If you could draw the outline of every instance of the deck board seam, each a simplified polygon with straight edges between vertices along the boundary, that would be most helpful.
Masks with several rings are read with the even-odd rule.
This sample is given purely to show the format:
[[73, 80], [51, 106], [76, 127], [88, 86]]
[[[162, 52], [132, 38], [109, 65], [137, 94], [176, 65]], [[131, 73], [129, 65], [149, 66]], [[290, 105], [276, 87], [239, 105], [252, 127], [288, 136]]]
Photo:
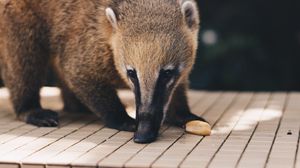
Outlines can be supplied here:
[[[235, 167], [236, 168], [238, 167], [241, 161], [241, 160], [245, 153], [255, 133], [259, 125], [260, 119], [263, 114], [263, 112], [260, 115], [258, 120], [248, 140], [241, 154], [240, 155], [236, 164]], [[264, 108], [263, 111], [265, 110], [266, 110], [267, 107], [270, 100], [271, 100], [271, 96], [269, 95], [266, 103], [263, 108]]]
[[220, 95], [213, 101], [211, 105], [209, 105], [209, 106], [202, 114], [201, 112], [201, 116], [206, 115], [204, 114], [208, 114], [206, 113], [212, 109], [214, 104], [219, 101], [220, 101], [220, 99], [224, 94], [224, 92], [220, 92]]
[[126, 141], [121, 145], [115, 149], [107, 155], [101, 159], [97, 161], [97, 165], [96, 166], [97, 168], [101, 168], [99, 165], [99, 163], [111, 155], [116, 151], [125, 145], [133, 139], [131, 138]]
[[[241, 119], [242, 115], [242, 113], [238, 118], [238, 119], [227, 136], [225, 138], [217, 150], [209, 161], [206, 167], [209, 167], [211, 164], [213, 160], [217, 154], [221, 149], [227, 140], [230, 136], [232, 132], [234, 127], [237, 125], [239, 120]], [[255, 94], [253, 94], [250, 99], [249, 101], [243, 109], [243, 114], [246, 110], [246, 109], [250, 106], [252, 101], [253, 101], [255, 96], [253, 95]], [[228, 111], [230, 109], [231, 105], [235, 103], [236, 102], [231, 102], [233, 103], [225, 110]], [[235, 99], [236, 99], [235, 101], [238, 99], [238, 95]]]
[[[267, 158], [264, 165], [264, 168], [266, 168], [269, 161], [269, 160], [273, 147], [274, 144], [276, 139], [277, 139], [277, 134], [280, 128], [282, 120], [287, 108], [288, 101], [290, 98], [290, 94], [287, 94], [286, 98], [285, 96], [284, 104], [282, 110], [282, 115], [281, 115], [276, 129], [273, 140], [272, 141], [271, 146], [268, 152]], [[272, 97], [274, 94], [273, 92]]]
[[[0, 136], [4, 134], [8, 133], [17, 129], [18, 129], [23, 126], [26, 126], [26, 124], [22, 124], [18, 126], [8, 130], [9, 131], [6, 131], [0, 134]], [[11, 140], [12, 139], [10, 139], [5, 141], [1, 143], [0, 144], [0, 145], [4, 144]], [[27, 132], [16, 136], [17, 137], [19, 137], [27, 133], [29, 132]]]
[[[148, 146], [150, 144], [145, 144], [144, 146], [133, 155], [123, 163], [122, 167], [126, 167], [126, 163], [127, 163], [133, 158], [140, 152]], [[165, 132], [165, 130], [166, 132], [169, 127], [170, 129], [170, 126], [167, 126], [161, 133], [161, 134]], [[130, 140], [124, 144], [125, 145], [129, 142], [130, 142]], [[131, 139], [132, 141], [132, 138]]]
[[175, 139], [175, 141], [168, 146], [165, 150], [166, 151], [163, 151], [160, 155], [156, 157], [154, 161], [151, 163], [150, 164], [149, 168], [150, 167], [151, 168], [156, 161], [169, 149], [172, 147], [170, 146], [173, 146], [184, 134], [183, 132], [179, 137]]
[[[259, 124], [259, 119], [255, 126], [245, 146], [242, 152], [239, 157], [235, 166], [235, 168], [237, 168], [246, 150], [249, 145], [249, 144], [251, 141], [256, 131]], [[267, 100], [267, 102], [264, 106], [264, 110], [267, 108], [268, 104], [268, 103], [271, 99], [271, 96], [269, 96]], [[261, 113], [260, 116], [262, 115]], [[251, 102], [250, 103], [251, 105]]]
[[[222, 96], [223, 94], [224, 96], [224, 92], [221, 92], [220, 94], [209, 106], [201, 115], [201, 116], [204, 115], [213, 108], [213, 105], [219, 101]], [[193, 149], [189, 151], [185, 157], [181, 160], [177, 166], [177, 167], [181, 167], [180, 166], [184, 161], [197, 145], [201, 143], [201, 142], [204, 138], [204, 136], [202, 136], [193, 148]], [[156, 161], [152, 161], [154, 162], [150, 164], [150, 168], [160, 157], [161, 156], [173, 145], [184, 135], [184, 133], [182, 133], [180, 137], [173, 142], [175, 143], [171, 143], [173, 144], [171, 145], [160, 155], [154, 160]], [[213, 127], [215, 124], [212, 126]]]
[[[39, 129], [41, 127], [38, 127], [34, 128], [32, 130], [28, 130], [28, 131], [16, 136], [16, 137], [13, 139], [18, 138], [24, 135]], [[8, 132], [13, 131], [23, 126], [29, 125], [25, 123], [25, 124], [20, 125], [17, 127], [11, 129], [7, 131], [0, 134], [1, 135], [6, 133], [10, 133]], [[4, 142], [0, 143], [0, 145], [4, 144], [10, 141], [12, 141], [10, 140], [12, 139], [8, 140]], [[60, 128], [58, 127], [54, 130], [58, 130]], [[19, 147], [21, 147], [25, 145], [27, 144], [25, 144], [21, 146]], [[49, 133], [43, 135], [43, 136], [48, 134]], [[16, 149], [20, 148], [18, 147], [19, 148], [14, 148]]]
[[[233, 104], [234, 104], [238, 97], [238, 93], [237, 93], [232, 100], [223, 111], [221, 115], [219, 117], [211, 127], [212, 127], [212, 129], [213, 131], [214, 127], [221, 119], [230, 108], [232, 105]], [[188, 152], [186, 156], [182, 159], [178, 166], [178, 167], [182, 167], [181, 166], [187, 157], [192, 153], [196, 146], [198, 146], [202, 141], [205, 137], [202, 137], [196, 144], [191, 151]], [[206, 113], [212, 108], [215, 103], [219, 101], [220, 97], [223, 97], [221, 96], [225, 93], [223, 91], [222, 93], [211, 105], [205, 112]]]
[[298, 159], [297, 155], [298, 156], [299, 155], [299, 151], [300, 147], [299, 149], [300, 141], [300, 127], [299, 125], [298, 137], [297, 146], [296, 147], [296, 151], [294, 159], [294, 163], [293, 168], [296, 168], [297, 164], [296, 166]]
[[[68, 135], [72, 135], [70, 134], [74, 133], [80, 129], [96, 121], [96, 120], [96, 119], [89, 122], [74, 130], [59, 138], [43, 147], [34, 152], [30, 154], [24, 158], [23, 159], [23, 160], [30, 157], [31, 156], [40, 151], [46, 148], [56, 142], [68, 136]], [[21, 161], [19, 164], [23, 165], [24, 163], [25, 165], [28, 163], [24, 162]], [[44, 165], [42, 166], [46, 167], [46, 164], [35, 164], [38, 165]]]
[[[105, 128], [107, 128], [103, 125], [102, 124], [101, 128], [100, 128], [93, 132], [89, 135], [77, 142], [73, 144], [67, 148], [61, 151], [54, 156], [52, 157], [54, 157], [64, 152], [75, 145], [81, 142], [94, 135], [99, 131]], [[46, 162], [45, 167], [47, 167], [47, 165], [54, 165], [56, 164], [51, 164], [47, 163]], [[97, 120], [94, 121], [89, 124], [99, 121]], [[67, 166], [71, 166], [71, 164], [67, 164]], [[103, 143], [105, 140], [102, 142]]]
[[[196, 146], [198, 146], [202, 141], [205, 137], [202, 137], [196, 144], [193, 148], [193, 149], [188, 152], [187, 154], [181, 161], [178, 165], [178, 167], [182, 167], [181, 166], [188, 156], [192, 153]], [[210, 111], [214, 104], [216, 104], [220, 99], [224, 93], [225, 92], [221, 92], [221, 93], [217, 99], [213, 101], [213, 103], [208, 107], [210, 108], [207, 108], [205, 112], [204, 111], [202, 115], [206, 113], [208, 111]], [[217, 123], [217, 122], [216, 120], [215, 124], [211, 126], [213, 130], [214, 125]]]
[[[46, 133], [40, 136], [35, 138], [34, 140], [27, 143], [23, 144], [22, 145], [15, 148], [11, 150], [6, 152], [7, 153], [0, 154], [0, 158], [1, 157], [8, 154], [9, 153], [13, 151], [18, 150], [18, 149], [23, 147], [24, 146], [29, 144], [37, 140], [38, 139], [48, 135], [53, 132], [60, 129], [59, 128], [58, 126], [57, 128], [53, 129], [54, 130], [47, 132], [49, 133]], [[37, 128], [32, 130], [28, 132], [26, 132], [23, 134], [15, 138], [18, 138], [22, 136], [27, 134], [28, 133], [32, 132], [39, 129], [40, 127]], [[69, 122], [64, 124], [64, 126], [69, 124], [75, 121], [71, 121]], [[4, 144], [7, 143], [6, 141]], [[14, 164], [13, 162], [12, 164]]]
[[[224, 144], [225, 144], [227, 140], [230, 136], [232, 132], [234, 127], [237, 125], [243, 114], [241, 114], [240, 115], [238, 119], [227, 136], [225, 138], [211, 158], [208, 163], [205, 167], [207, 167], [208, 168], [211, 164], [214, 159], [218, 153], [222, 148]], [[251, 104], [254, 99], [255, 95], [253, 94], [248, 102], [243, 109], [243, 113], [244, 113]], [[228, 110], [231, 108], [226, 109]]]
[[[121, 132], [122, 131], [116, 131], [115, 133], [110, 136], [106, 139], [104, 140], [100, 143], [88, 150], [84, 153], [78, 156], [76, 159], [78, 159], [85, 155], [87, 153], [94, 149], [100, 145], [104, 143], [113, 137], [117, 134]], [[70, 167], [74, 167], [72, 163], [73, 163], [74, 159], [70, 164]], [[98, 165], [94, 166], [98, 168], [99, 166]], [[113, 150], [112, 154], [114, 152]], [[98, 164], [100, 161], [97, 163]], [[104, 158], [106, 158], [105, 156]], [[78, 166], [77, 164], [76, 166]]]
[[252, 139], [258, 127], [258, 123], [257, 123], [253, 130], [253, 131], [250, 136], [242, 152], [237, 161], [237, 162], [234, 167], [237, 168], [244, 154]]

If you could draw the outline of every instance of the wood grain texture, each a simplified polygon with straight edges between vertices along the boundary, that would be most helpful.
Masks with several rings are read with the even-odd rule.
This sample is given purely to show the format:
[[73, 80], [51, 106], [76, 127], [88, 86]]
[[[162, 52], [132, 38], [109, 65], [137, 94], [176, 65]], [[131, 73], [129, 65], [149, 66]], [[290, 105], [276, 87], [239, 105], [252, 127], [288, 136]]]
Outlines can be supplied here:
[[[0, 89], [0, 168], [42, 168], [47, 167], [51, 168], [92, 167], [155, 167], [159, 168], [178, 167], [188, 168], [199, 167], [225, 168], [238, 167], [292, 167], [300, 168], [299, 134], [300, 128], [300, 93], [295, 92], [287, 93], [267, 92], [261, 93], [239, 92], [222, 92], [192, 91], [188, 93], [189, 101], [192, 111], [208, 120], [212, 127], [212, 136], [204, 137], [185, 133], [182, 128], [164, 125], [161, 129], [159, 138], [155, 142], [148, 144], [137, 144], [132, 141], [133, 133], [120, 131], [104, 127], [100, 120], [91, 115], [73, 115], [61, 113], [61, 123], [59, 128], [38, 128], [16, 120], [11, 108], [7, 91], [6, 89]], [[61, 109], [62, 105], [58, 90], [54, 88], [43, 88], [42, 101], [43, 106], [56, 110]], [[119, 91], [123, 102], [131, 112], [130, 116], [134, 116], [133, 95], [128, 91]]]

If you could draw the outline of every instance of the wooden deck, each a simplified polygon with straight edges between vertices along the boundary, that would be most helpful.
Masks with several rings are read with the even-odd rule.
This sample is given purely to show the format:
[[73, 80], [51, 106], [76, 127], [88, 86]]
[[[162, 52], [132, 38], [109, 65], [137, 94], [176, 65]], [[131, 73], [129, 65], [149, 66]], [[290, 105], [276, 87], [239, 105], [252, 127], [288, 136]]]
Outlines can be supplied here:
[[[133, 134], [103, 127], [100, 121], [93, 116], [68, 115], [62, 114], [60, 128], [38, 128], [16, 120], [8, 100], [8, 92], [4, 89], [0, 89], [0, 168], [30, 167], [34, 168], [45, 167], [49, 168], [76, 167], [155, 167], [159, 168], [168, 167], [196, 168], [207, 167], [228, 168], [235, 167], [248, 168], [279, 167], [293, 167], [300, 168], [299, 136], [300, 120], [300, 93], [258, 93], [216, 92], [194, 91], [189, 92], [190, 102], [193, 112], [206, 118], [214, 128], [211, 136], [205, 137], [188, 134], [179, 128], [164, 125], [159, 138], [156, 142], [148, 144], [137, 144], [132, 141]], [[44, 88], [42, 92], [43, 98], [43, 106], [54, 109], [61, 109], [62, 105], [59, 96], [59, 91], [54, 88]], [[123, 90], [120, 94], [125, 104], [133, 105], [132, 94]], [[128, 111], [134, 111], [133, 107], [128, 107]]]

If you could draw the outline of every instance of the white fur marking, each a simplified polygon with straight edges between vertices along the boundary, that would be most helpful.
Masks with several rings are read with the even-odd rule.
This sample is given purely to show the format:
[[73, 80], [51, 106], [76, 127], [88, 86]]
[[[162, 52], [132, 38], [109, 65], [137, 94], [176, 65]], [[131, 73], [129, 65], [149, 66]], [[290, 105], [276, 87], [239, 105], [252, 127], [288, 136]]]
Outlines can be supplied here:
[[162, 69], [167, 70], [172, 70], [176, 67], [174, 65], [170, 64], [167, 65]]
[[184, 67], [184, 63], [181, 63], [179, 66], [179, 72], [182, 72], [185, 66]]
[[117, 21], [116, 16], [114, 12], [111, 8], [106, 8], [105, 12], [106, 12], [107, 19], [110, 21], [111, 25], [115, 28], [117, 28]]
[[169, 98], [169, 99], [165, 105], [164, 104], [163, 113], [163, 117], [161, 122], [161, 126], [162, 125], [165, 119], [166, 115], [170, 102], [171, 98]]
[[174, 81], [174, 78], [173, 78], [167, 83], [166, 87], [167, 85], [167, 88], [169, 88], [171, 84], [172, 85]]
[[132, 66], [128, 65], [126, 65], [126, 70], [134, 70], [134, 68]]

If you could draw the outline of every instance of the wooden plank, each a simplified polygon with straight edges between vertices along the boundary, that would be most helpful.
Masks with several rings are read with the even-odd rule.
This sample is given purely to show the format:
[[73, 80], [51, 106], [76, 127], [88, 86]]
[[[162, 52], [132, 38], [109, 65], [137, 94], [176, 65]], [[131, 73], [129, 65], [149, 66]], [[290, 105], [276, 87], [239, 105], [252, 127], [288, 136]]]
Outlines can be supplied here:
[[[0, 156], [0, 161], [3, 161], [13, 163], [21, 163], [22, 159], [23, 159], [44, 148], [58, 140], [73, 132], [79, 128], [85, 125], [84, 123], [80, 123], [79, 121], [74, 119], [75, 118], [70, 117], [71, 124], [67, 125], [55, 130], [44, 136], [38, 138], [31, 142], [4, 155]], [[47, 132], [47, 128], [42, 128], [38, 130], [43, 134], [46, 130]], [[80, 119], [86, 119], [84, 118], [80, 117], [82, 118]], [[89, 120], [92, 121], [92, 119]]]
[[189, 108], [190, 106], [193, 112], [193, 110], [195, 105], [201, 101], [207, 96], [207, 92], [199, 91], [196, 91], [192, 92], [187, 92], [188, 100]]
[[[58, 127], [41, 127], [32, 131], [4, 144], [0, 145], [0, 150], [1, 148], [0, 155], [0, 162], [14, 162], [18, 161], [21, 157], [25, 157], [24, 154], [27, 153], [26, 157], [28, 155], [30, 150], [26, 150], [27, 146], [32, 146], [32, 149], [36, 149], [37, 150], [39, 146], [37, 142], [41, 142], [41, 140], [50, 135], [54, 133], [59, 129], [61, 129]], [[73, 117], [62, 117], [61, 124], [60, 122], [60, 127], [63, 127], [73, 122], [77, 120]], [[48, 144], [49, 141], [44, 141]]]
[[276, 137], [273, 144], [272, 149], [269, 155], [269, 159], [267, 161], [266, 167], [274, 168], [277, 167], [286, 167], [286, 168], [290, 167], [294, 167], [294, 165], [296, 157], [296, 152], [299, 139], [300, 116], [299, 114], [300, 108], [300, 94], [290, 94], [288, 99], [287, 106], [283, 115], [282, 118]]
[[17, 164], [4, 163], [0, 163], [0, 168], [18, 168], [21, 167]]
[[[74, 167], [78, 168], [97, 167], [157, 167], [161, 168], [168, 167], [253, 167], [291, 167], [300, 168], [299, 134], [300, 128], [300, 93], [254, 93], [229, 93], [194, 91], [188, 92], [190, 105], [194, 113], [201, 115], [213, 125], [212, 136], [204, 137], [184, 133], [182, 129], [166, 125], [162, 127], [158, 140], [150, 144], [137, 144], [132, 141], [133, 133], [104, 128], [100, 123], [86, 125], [96, 118], [86, 119], [82, 122], [77, 122], [72, 118], [66, 118], [72, 123], [58, 128], [38, 128], [16, 120], [11, 108], [7, 95], [2, 95], [0, 90], [0, 168], [19, 168], [21, 163], [24, 168], [59, 168]], [[43, 98], [43, 107], [60, 109], [62, 106], [61, 102], [56, 93], [46, 92]], [[128, 106], [134, 115], [134, 101], [132, 93], [128, 91], [119, 91], [123, 103]]]
[[20, 121], [21, 122], [13, 122], [13, 124], [7, 124], [13, 129], [9, 129], [11, 130], [6, 132], [0, 135], [0, 144], [4, 144], [10, 141], [11, 140], [13, 140], [18, 137], [28, 133], [38, 128], [32, 125], [27, 125]]
[[299, 127], [298, 138], [298, 142], [297, 147], [296, 156], [294, 164], [295, 166], [293, 167], [298, 168], [300, 168], [300, 129]]
[[20, 127], [25, 125], [25, 123], [20, 121], [17, 121], [16, 118], [15, 114], [13, 112], [12, 106], [10, 101], [8, 98], [8, 91], [7, 89], [1, 88], [0, 91], [0, 108], [1, 106], [0, 113], [0, 144], [5, 142], [16, 136], [9, 136], [5, 133], [8, 133], [17, 129]]
[[[183, 130], [179, 128], [173, 128], [173, 127], [169, 130], [168, 130], [163, 134], [162, 134], [156, 142], [149, 144], [135, 155], [129, 161], [125, 163], [125, 167], [148, 167], [153, 166], [152, 164], [168, 149], [184, 134]], [[234, 95], [229, 94], [231, 95], [225, 94], [220, 96], [220, 93], [214, 93], [216, 94], [211, 94], [211, 97], [209, 98], [204, 99], [202, 103], [197, 104], [193, 109], [197, 110], [200, 109], [197, 107], [203, 107], [203, 109], [199, 110], [203, 113], [204, 113], [204, 116], [207, 120], [208, 115], [206, 116], [205, 114], [208, 114], [211, 112], [209, 109], [211, 108], [215, 108], [221, 105], [228, 104], [232, 101]], [[199, 140], [202, 137], [198, 136]]]
[[[246, 117], [242, 117], [240, 121], [235, 127], [232, 131], [229, 136], [216, 155], [214, 159], [211, 163], [211, 167], [223, 165], [225, 167], [234, 167], [238, 162], [248, 142], [251, 138], [252, 137], [253, 131], [255, 131], [257, 123], [260, 121], [258, 120], [263, 120], [263, 116], [267, 115], [266, 114], [275, 103], [278, 109], [278, 110], [282, 110], [284, 106], [284, 102], [286, 95], [284, 94], [280, 94], [278, 95], [272, 95], [272, 96], [267, 105], [265, 109], [261, 108], [261, 110], [257, 109], [257, 107], [255, 107], [247, 108], [250, 110], [243, 114]], [[255, 108], [260, 111], [256, 112], [255, 112]], [[262, 130], [265, 132], [270, 131], [266, 129], [267, 130]], [[258, 142], [255, 144], [259, 144], [262, 142]], [[244, 122], [241, 121], [244, 119]]]
[[[0, 144], [3, 143], [4, 143], [10, 140], [12, 138], [9, 136], [7, 136], [7, 133], [14, 132], [19, 132], [17, 131], [20, 127], [25, 126], [25, 123], [21, 121], [16, 121], [15, 117], [9, 116], [8, 116], [6, 121], [1, 124], [0, 129]], [[14, 137], [17, 136], [16, 134]]]
[[71, 147], [60, 153], [47, 161], [47, 167], [52, 168], [54, 168], [58, 166], [66, 165], [70, 165], [72, 162], [92, 149], [97, 146], [104, 142], [118, 132], [118, 131], [114, 129], [105, 128], [98, 131], [94, 134], [90, 136]]
[[280, 93], [278, 94], [272, 94], [270, 101], [267, 106], [262, 112], [260, 116], [257, 120], [256, 128], [251, 129], [251, 138], [242, 154], [240, 159], [237, 165], [239, 167], [264, 167], [268, 156], [269, 151], [272, 145], [275, 134], [279, 124], [283, 109], [285, 105], [286, 93]]
[[124, 144], [130, 140], [131, 140], [132, 136], [132, 134], [133, 133], [129, 132], [120, 131], [112, 137], [108, 139], [103, 143], [102, 143], [96, 147], [87, 152], [71, 163], [72, 167], [75, 166], [88, 166], [92, 167], [92, 166], [96, 167], [99, 160], [101, 160], [119, 148]]
[[[213, 133], [211, 137], [205, 137], [194, 149], [182, 163], [179, 167], [205, 167], [209, 165], [211, 161], [215, 156], [218, 151], [219, 151], [221, 146], [223, 145], [224, 141], [235, 125], [239, 122], [241, 124], [245, 124], [247, 119], [246, 114], [249, 107], [264, 107], [268, 99], [269, 95], [267, 94], [262, 94], [254, 97], [254, 99], [249, 103], [249, 99], [241, 98], [240, 101], [238, 96], [236, 103], [231, 106], [225, 114], [216, 125]], [[245, 110], [246, 106], [248, 108]]]
[[[83, 120], [85, 122], [80, 122], [71, 124], [67, 127], [65, 127], [65, 129], [62, 128], [58, 130], [53, 134], [49, 135], [45, 139], [50, 138], [55, 141], [51, 143], [47, 146], [41, 149], [27, 157], [21, 160], [22, 164], [46, 164], [47, 160], [79, 142], [83, 139], [92, 134], [103, 127], [103, 126], [98, 125], [99, 121], [95, 121], [91, 123], [88, 123], [94, 120], [92, 119], [89, 120], [91, 121]], [[51, 137], [55, 137], [56, 138], [51, 138]]]
[[[202, 139], [195, 135], [187, 134], [185, 134], [164, 153], [152, 166], [153, 167], [177, 167], [195, 147], [198, 143], [200, 143]], [[222, 117], [226, 117], [229, 112], [234, 110], [235, 109], [237, 110], [238, 107], [243, 106], [243, 104], [247, 104], [250, 100], [252, 96], [252, 94], [243, 94], [238, 96], [235, 101], [230, 107], [227, 111], [227, 109], [229, 105], [227, 106], [223, 104], [222, 107], [219, 107], [215, 106], [215, 108], [212, 108], [211, 111], [218, 111], [223, 112], [221, 111], [226, 111], [226, 115]], [[207, 114], [210, 114], [210, 111], [208, 111]]]
[[45, 168], [45, 166], [43, 165], [37, 165], [31, 164], [33, 165], [29, 164], [27, 165], [21, 165], [21, 168]]
[[208, 111], [209, 108], [211, 108], [211, 105], [217, 101], [220, 97], [222, 94], [222, 92], [210, 92], [209, 94], [203, 95], [205, 96], [204, 99], [199, 100], [202, 102], [198, 102], [193, 108], [192, 112], [197, 115], [200, 116], [204, 114], [204, 113]]
[[[298, 92], [293, 92], [295, 93], [291, 93], [291, 97], [289, 103], [289, 110], [293, 112], [289, 112], [292, 113], [293, 113], [289, 119], [294, 119], [296, 120], [292, 120], [292, 123], [296, 122], [297, 124], [297, 121], [299, 125], [299, 118], [298, 120], [299, 115], [299, 111], [300, 111], [299, 107], [300, 101], [300, 93]], [[299, 144], [300, 138], [300, 126], [298, 129], [298, 138], [296, 155], [294, 163], [294, 167], [296, 168], [300, 168], [300, 142]], [[296, 128], [295, 131], [291, 133], [293, 134], [297, 134]]]
[[[7, 157], [9, 152], [10, 152], [27, 144], [32, 142], [40, 137], [41, 137], [48, 134], [48, 133], [53, 132], [53, 131], [58, 129], [58, 127], [37, 127], [29, 125], [25, 125], [33, 128], [35, 128], [34, 129], [27, 131], [26, 129], [23, 133], [22, 131], [20, 132], [22, 135], [15, 138], [7, 142], [0, 145], [0, 162], [3, 157]], [[63, 119], [61, 122], [61, 126], [63, 126], [71, 122], [71, 119]], [[1, 161], [6, 161], [5, 159]], [[22, 128], [21, 126], [20, 128]], [[9, 134], [8, 132], [7, 134]]]

